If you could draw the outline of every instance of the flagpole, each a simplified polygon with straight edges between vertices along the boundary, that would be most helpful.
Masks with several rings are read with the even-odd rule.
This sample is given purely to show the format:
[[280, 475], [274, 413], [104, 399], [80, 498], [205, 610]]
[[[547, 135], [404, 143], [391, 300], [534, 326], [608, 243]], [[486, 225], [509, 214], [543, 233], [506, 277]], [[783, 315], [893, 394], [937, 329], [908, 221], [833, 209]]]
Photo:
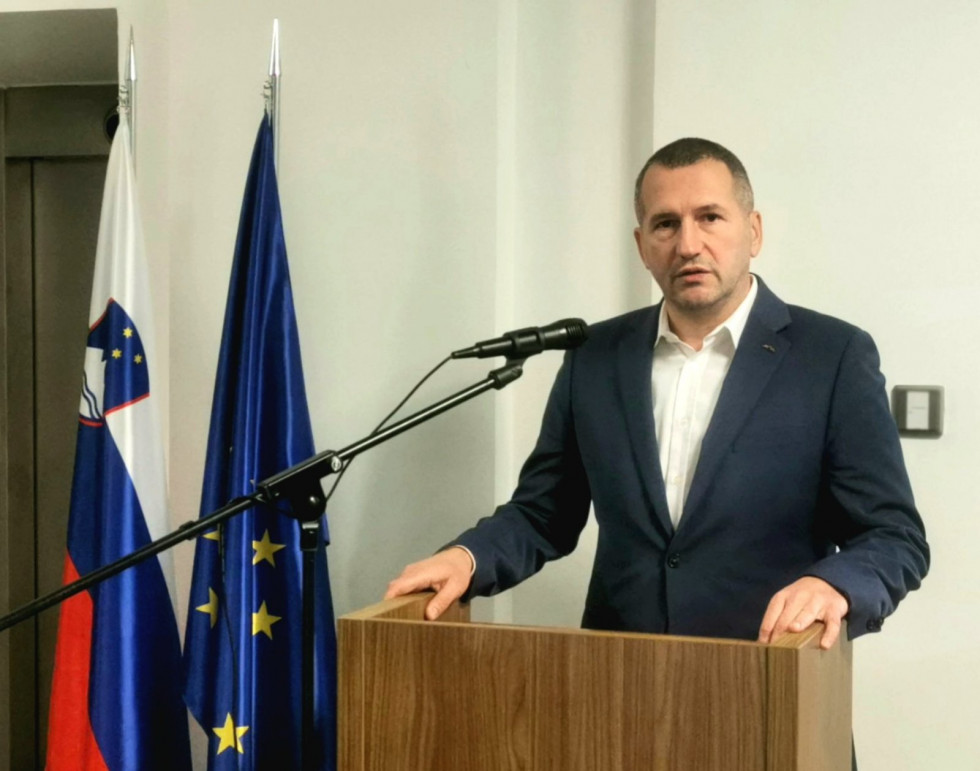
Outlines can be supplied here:
[[278, 19], [274, 19], [272, 40], [270, 57], [269, 74], [265, 89], [266, 111], [273, 129], [274, 155], [275, 166], [278, 173], [279, 167], [280, 130], [280, 111], [281, 65], [279, 39], [279, 24]]
[[126, 77], [124, 83], [126, 106], [128, 110], [131, 152], [134, 171], [136, 166], [136, 125], [137, 121], [136, 110], [136, 92], [137, 76], [134, 37], [133, 29], [131, 25], [128, 53]]

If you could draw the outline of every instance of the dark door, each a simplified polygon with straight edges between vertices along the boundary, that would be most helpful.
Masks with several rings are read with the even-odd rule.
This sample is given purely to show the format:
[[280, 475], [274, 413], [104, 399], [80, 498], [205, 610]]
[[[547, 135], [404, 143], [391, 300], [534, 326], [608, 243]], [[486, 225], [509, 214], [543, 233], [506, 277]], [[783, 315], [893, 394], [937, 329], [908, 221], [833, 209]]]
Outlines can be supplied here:
[[[4, 170], [4, 301], [2, 351], [6, 376], [0, 406], [4, 411], [2, 444], [6, 459], [5, 499], [0, 507], [0, 537], [7, 559], [0, 563], [0, 594], [8, 611], [60, 586], [63, 568], [81, 378], [88, 324], [88, 310], [106, 163], [104, 156], [7, 158]], [[7, 728], [0, 766], [15, 769], [43, 768], [54, 646], [57, 632], [58, 608], [43, 613], [36, 623], [26, 622], [4, 634], [0, 642], [0, 701], [5, 702]]]

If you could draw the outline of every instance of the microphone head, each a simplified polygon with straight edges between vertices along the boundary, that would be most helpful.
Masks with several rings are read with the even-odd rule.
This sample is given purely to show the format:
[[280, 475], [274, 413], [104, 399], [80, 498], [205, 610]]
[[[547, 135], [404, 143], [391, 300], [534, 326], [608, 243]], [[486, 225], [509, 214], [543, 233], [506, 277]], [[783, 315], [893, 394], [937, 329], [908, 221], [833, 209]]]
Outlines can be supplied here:
[[553, 330], [561, 334], [555, 341], [554, 348], [559, 349], [572, 349], [581, 345], [588, 337], [588, 326], [584, 320], [580, 318], [569, 318], [555, 322], [547, 327], [548, 331]]

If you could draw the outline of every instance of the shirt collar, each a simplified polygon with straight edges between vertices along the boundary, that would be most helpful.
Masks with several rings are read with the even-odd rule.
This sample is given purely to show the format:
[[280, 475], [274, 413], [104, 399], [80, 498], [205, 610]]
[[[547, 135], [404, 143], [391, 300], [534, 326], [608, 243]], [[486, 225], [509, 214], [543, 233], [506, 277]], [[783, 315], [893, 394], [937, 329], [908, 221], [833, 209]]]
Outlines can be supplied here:
[[[732, 314], [723, 322], [705, 336], [705, 341], [710, 342], [723, 330], [727, 330], [731, 340], [733, 348], [737, 348], [739, 342], [758, 292], [758, 281], [750, 273], [751, 283], [749, 292]], [[665, 301], [661, 302], [659, 315], [658, 330], [658, 336], [654, 346], [662, 339], [670, 343], [682, 343], [679, 337], [670, 330]]]

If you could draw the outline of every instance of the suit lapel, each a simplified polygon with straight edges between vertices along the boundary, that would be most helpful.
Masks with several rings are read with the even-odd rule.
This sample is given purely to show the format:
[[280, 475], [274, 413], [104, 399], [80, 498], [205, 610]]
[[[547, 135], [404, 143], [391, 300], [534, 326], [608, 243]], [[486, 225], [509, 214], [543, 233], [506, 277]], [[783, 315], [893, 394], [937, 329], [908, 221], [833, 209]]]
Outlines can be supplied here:
[[735, 438], [746, 422], [766, 385], [788, 351], [791, 343], [778, 333], [790, 323], [789, 313], [785, 305], [756, 277], [759, 284], [758, 295], [747, 322], [702, 443], [699, 459], [684, 507], [682, 523], [691, 515], [696, 513], [722, 461], [730, 451]]
[[647, 320], [624, 336], [620, 342], [617, 353], [618, 379], [626, 422], [635, 461], [649, 500], [660, 524], [668, 536], [673, 532], [668, 510], [654, 422], [651, 374], [654, 342], [657, 338], [660, 305], [651, 308]]

